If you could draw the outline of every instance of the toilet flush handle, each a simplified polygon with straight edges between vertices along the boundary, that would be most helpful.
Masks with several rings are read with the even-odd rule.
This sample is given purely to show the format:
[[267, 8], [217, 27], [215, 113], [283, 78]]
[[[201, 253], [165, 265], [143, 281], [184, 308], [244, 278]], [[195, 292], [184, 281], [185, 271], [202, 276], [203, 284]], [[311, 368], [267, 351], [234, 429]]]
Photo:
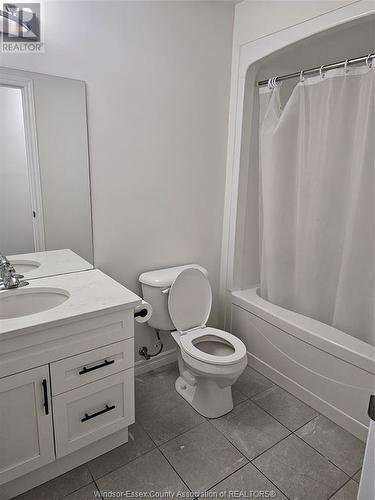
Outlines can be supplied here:
[[163, 290], [160, 291], [164, 294], [169, 294], [170, 288], [169, 286], [168, 288], [167, 288]]

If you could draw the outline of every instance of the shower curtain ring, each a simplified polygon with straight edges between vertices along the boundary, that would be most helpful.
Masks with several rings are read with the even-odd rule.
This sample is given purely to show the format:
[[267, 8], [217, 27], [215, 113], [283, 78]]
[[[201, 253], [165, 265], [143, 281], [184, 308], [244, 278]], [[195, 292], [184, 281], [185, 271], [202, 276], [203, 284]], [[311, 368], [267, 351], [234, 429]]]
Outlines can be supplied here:
[[300, 76], [299, 78], [300, 82], [303, 82], [305, 80], [304, 76], [304, 72], [302, 69], [300, 72]]
[[372, 58], [371, 60], [372, 53], [369, 53], [367, 57], [366, 58], [366, 63], [369, 69], [372, 68]]
[[267, 86], [270, 91], [272, 88], [272, 78], [270, 78], [269, 77]]
[[323, 78], [325, 77], [324, 69], [324, 65], [323, 64], [320, 68], [319, 73], [320, 73], [320, 77]]
[[344, 72], [347, 73], [348, 73], [349, 69], [348, 68], [348, 61], [350, 60], [346, 59], [344, 65]]

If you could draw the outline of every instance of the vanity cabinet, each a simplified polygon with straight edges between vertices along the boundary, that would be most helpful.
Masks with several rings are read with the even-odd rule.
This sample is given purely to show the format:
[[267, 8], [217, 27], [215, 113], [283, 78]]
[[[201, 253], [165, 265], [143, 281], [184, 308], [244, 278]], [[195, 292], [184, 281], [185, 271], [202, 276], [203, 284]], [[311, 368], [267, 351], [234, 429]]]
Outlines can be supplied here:
[[9, 297], [15, 301], [21, 293], [36, 294], [43, 290], [65, 290], [70, 298], [56, 307], [32, 314], [0, 319], [0, 500], [8, 500], [34, 487], [85, 463], [127, 442], [128, 428], [135, 420], [134, 385], [134, 310], [141, 302], [140, 298], [98, 270], [91, 270], [83, 272], [36, 279], [26, 290], [0, 292], [0, 300]]
[[[0, 396], [0, 486], [47, 465], [50, 469], [55, 463], [54, 471], [61, 473], [67, 470], [74, 454], [74, 464], [93, 458], [87, 450], [101, 441], [105, 447], [104, 440], [118, 432], [125, 431], [135, 421], [134, 388], [134, 342], [133, 309], [105, 314], [37, 331], [26, 336], [14, 336], [7, 340], [0, 337]], [[47, 476], [41, 474], [42, 482]], [[63, 459], [63, 466], [58, 465]]]
[[8, 481], [89, 445], [134, 423], [134, 346], [133, 337], [124, 341], [115, 343], [0, 379], [0, 484]]
[[42, 366], [0, 379], [0, 483], [6, 482], [42, 466], [54, 460], [55, 456], [52, 419], [52, 414], [49, 371], [48, 366]]

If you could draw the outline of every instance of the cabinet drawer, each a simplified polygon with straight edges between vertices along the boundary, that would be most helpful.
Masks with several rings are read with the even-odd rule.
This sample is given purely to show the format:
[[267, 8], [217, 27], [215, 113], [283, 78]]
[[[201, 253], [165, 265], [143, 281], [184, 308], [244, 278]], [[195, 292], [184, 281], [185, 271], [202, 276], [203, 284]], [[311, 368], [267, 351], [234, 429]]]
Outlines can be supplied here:
[[110, 434], [130, 425], [134, 422], [134, 372], [131, 368], [122, 372], [53, 397], [53, 405], [55, 432], [56, 456], [61, 457], [79, 449]]
[[51, 372], [52, 394], [56, 395], [95, 381], [112, 374], [128, 369], [134, 365], [134, 339], [127, 339], [127, 340], [119, 342], [55, 362], [51, 364]]

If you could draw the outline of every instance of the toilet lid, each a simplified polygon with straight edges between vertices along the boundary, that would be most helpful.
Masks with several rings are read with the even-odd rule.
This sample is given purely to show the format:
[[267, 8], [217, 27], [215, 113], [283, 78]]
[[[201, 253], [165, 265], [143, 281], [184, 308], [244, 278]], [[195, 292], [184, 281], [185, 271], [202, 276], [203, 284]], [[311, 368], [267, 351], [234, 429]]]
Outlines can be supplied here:
[[169, 314], [176, 329], [180, 332], [205, 325], [210, 313], [212, 301], [212, 294], [210, 285], [206, 276], [199, 269], [190, 268], [184, 270], [177, 276], [172, 285], [169, 292], [168, 303]]

